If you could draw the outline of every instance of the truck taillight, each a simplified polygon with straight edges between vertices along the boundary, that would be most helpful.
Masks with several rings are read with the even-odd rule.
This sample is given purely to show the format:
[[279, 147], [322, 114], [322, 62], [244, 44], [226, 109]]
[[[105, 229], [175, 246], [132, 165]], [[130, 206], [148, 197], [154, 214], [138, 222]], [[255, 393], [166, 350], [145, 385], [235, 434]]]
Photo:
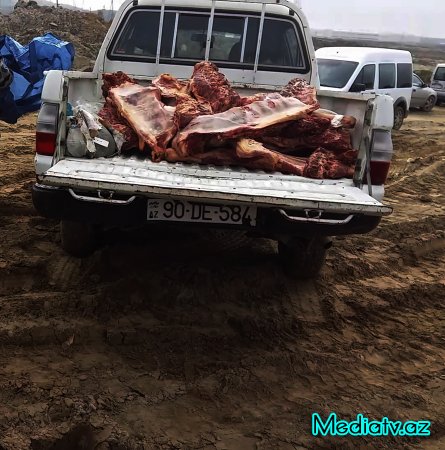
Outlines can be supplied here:
[[56, 144], [58, 125], [59, 105], [51, 103], [43, 103], [38, 116], [36, 128], [36, 154], [51, 156], [55, 153], [56, 148]]
[[383, 185], [387, 179], [393, 154], [393, 146], [390, 131], [382, 130], [374, 130], [372, 142], [370, 166], [370, 174], [372, 185]]

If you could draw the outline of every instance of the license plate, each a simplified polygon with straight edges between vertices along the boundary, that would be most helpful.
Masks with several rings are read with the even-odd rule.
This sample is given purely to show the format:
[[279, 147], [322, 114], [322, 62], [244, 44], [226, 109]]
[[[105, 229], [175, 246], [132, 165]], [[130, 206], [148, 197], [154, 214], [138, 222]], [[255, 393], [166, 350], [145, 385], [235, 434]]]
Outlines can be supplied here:
[[207, 223], [256, 226], [257, 208], [252, 206], [226, 205], [213, 205], [177, 200], [155, 199], [148, 200], [147, 220], [152, 221], [173, 221], [197, 223]]

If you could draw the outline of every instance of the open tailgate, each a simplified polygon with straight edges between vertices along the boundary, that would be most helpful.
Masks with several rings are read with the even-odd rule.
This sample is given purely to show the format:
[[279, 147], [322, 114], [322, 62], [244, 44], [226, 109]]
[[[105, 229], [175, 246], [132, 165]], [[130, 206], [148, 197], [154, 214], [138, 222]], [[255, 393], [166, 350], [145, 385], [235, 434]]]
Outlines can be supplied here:
[[328, 212], [381, 216], [390, 214], [392, 209], [382, 204], [353, 185], [352, 180], [315, 180], [302, 177], [235, 168], [228, 168], [164, 162], [154, 163], [148, 160], [134, 157], [115, 157], [108, 159], [96, 159], [92, 160], [68, 158], [58, 162], [41, 177], [40, 182], [44, 185], [90, 191], [112, 191], [118, 194], [139, 195], [182, 198], [205, 202], [227, 202], [248, 203], [266, 207], [282, 207], [294, 209], [319, 209]]

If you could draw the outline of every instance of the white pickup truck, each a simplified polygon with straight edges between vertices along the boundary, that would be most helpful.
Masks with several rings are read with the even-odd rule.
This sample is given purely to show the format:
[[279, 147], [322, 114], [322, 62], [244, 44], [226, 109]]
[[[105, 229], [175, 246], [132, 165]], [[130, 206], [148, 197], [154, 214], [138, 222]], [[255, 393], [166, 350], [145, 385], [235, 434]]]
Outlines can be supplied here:
[[240, 94], [247, 95], [270, 90], [279, 91], [291, 78], [299, 77], [317, 86], [318, 75], [312, 38], [306, 17], [298, 4], [280, 0], [253, 0], [243, 1], [197, 0], [191, 3], [184, 0], [126, 0], [118, 11], [102, 46], [92, 73], [51, 71], [47, 74], [37, 123], [35, 164], [37, 181], [33, 189], [34, 206], [43, 216], [61, 220], [62, 246], [71, 254], [83, 257], [94, 250], [96, 232], [102, 226], [150, 225], [154, 222], [175, 221], [177, 226], [193, 225], [241, 229], [253, 236], [264, 237], [278, 241], [279, 255], [286, 271], [296, 277], [316, 276], [322, 266], [332, 236], [365, 233], [375, 229], [383, 216], [391, 213], [391, 208], [383, 205], [384, 187], [393, 152], [391, 133], [393, 122], [392, 98], [385, 96], [319, 91], [318, 96], [322, 108], [341, 114], [353, 116], [358, 120], [351, 139], [359, 154], [353, 179], [319, 180], [296, 176], [234, 168], [163, 162], [156, 163], [142, 157], [119, 155], [108, 158], [74, 158], [66, 155], [67, 109], [79, 103], [102, 104], [102, 73], [122, 71], [145, 83], [164, 72], [181, 79], [190, 78], [196, 61], [213, 60]]

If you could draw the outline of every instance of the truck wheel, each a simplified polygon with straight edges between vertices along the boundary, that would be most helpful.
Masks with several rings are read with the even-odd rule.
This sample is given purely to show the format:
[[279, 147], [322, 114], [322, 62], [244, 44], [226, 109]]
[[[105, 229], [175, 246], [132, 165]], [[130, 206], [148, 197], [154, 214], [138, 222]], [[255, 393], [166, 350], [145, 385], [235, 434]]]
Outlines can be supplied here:
[[422, 110], [426, 112], [431, 112], [436, 103], [436, 99], [434, 96], [430, 96], [426, 101], [424, 106], [423, 106]]
[[301, 238], [292, 240], [290, 243], [278, 242], [278, 248], [280, 261], [284, 271], [289, 277], [300, 279], [306, 279], [315, 277], [318, 275], [324, 264], [327, 249], [331, 247], [331, 241], [326, 238], [318, 238], [306, 239]]
[[403, 124], [405, 116], [405, 111], [403, 107], [401, 106], [396, 106], [394, 109], [394, 122], [393, 129], [398, 130], [400, 130]]
[[61, 241], [62, 247], [69, 255], [76, 257], [85, 257], [91, 255], [94, 251], [96, 247], [96, 233], [93, 225], [87, 223], [62, 220], [61, 223]]

